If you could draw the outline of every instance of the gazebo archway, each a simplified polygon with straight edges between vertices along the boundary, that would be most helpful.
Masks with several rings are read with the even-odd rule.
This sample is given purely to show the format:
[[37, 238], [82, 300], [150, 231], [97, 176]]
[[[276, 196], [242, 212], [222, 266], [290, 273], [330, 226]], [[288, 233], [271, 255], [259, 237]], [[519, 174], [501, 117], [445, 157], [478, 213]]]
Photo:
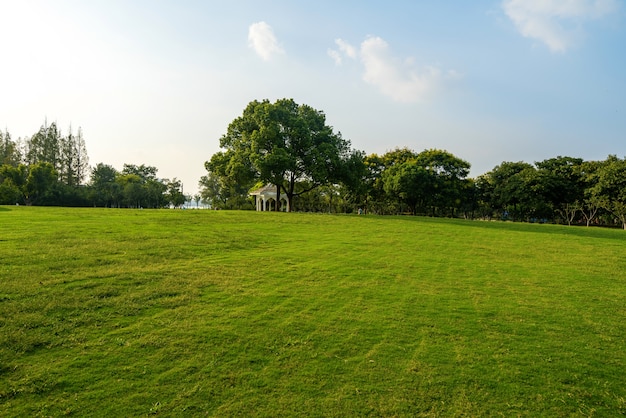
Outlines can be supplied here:
[[[255, 197], [255, 206], [257, 211], [274, 211], [276, 199], [276, 186], [272, 185], [267, 185], [248, 193], [250, 195]], [[279, 207], [278, 211], [289, 211], [289, 207], [287, 197], [282, 195], [281, 194]]]

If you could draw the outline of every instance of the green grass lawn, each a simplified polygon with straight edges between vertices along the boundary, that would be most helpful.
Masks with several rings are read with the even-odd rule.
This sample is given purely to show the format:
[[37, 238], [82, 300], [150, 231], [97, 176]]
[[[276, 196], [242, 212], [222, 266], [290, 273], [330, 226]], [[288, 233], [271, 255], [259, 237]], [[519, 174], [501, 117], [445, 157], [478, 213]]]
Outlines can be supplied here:
[[214, 211], [169, 211], [0, 207], [0, 416], [321, 416], [618, 416], [626, 414], [626, 232], [620, 230], [405, 217], [344, 216]]

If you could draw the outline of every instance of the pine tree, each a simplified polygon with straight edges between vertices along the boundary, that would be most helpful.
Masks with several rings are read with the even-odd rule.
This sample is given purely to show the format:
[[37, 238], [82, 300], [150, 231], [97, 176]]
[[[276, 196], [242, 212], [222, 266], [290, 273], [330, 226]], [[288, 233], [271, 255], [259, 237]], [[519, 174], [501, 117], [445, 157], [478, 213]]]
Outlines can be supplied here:
[[49, 127], [46, 119], [44, 123], [40, 128], [39, 131], [26, 141], [26, 147], [25, 158], [27, 165], [32, 165], [38, 163], [44, 162], [52, 164], [53, 168], [58, 171], [61, 171], [61, 156], [62, 140], [61, 133], [54, 121]]
[[73, 169], [76, 176], [76, 184], [79, 185], [83, 183], [85, 179], [87, 173], [89, 169], [89, 160], [87, 152], [86, 145], [83, 135], [81, 127], [79, 127], [77, 135], [75, 138], [73, 143], [75, 159], [74, 160], [74, 165]]

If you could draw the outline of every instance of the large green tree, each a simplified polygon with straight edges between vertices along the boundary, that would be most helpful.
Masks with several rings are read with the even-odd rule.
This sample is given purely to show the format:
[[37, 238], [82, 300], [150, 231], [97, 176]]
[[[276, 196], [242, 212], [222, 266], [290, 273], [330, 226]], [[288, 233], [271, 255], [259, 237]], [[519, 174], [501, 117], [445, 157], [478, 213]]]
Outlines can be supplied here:
[[144, 165], [124, 164], [122, 172], [116, 177], [116, 181], [119, 185], [121, 190], [123, 205], [133, 208], [160, 208], [164, 206], [168, 203], [166, 197], [167, 185], [165, 181], [157, 178], [157, 167]]
[[412, 213], [417, 213], [418, 209], [427, 210], [433, 215], [438, 214], [453, 214], [455, 210], [463, 207], [463, 200], [469, 197], [468, 190], [469, 184], [466, 178], [469, 172], [470, 164], [446, 151], [434, 149], [425, 150], [418, 154], [408, 149], [404, 148], [391, 151], [378, 158], [374, 155], [368, 157], [367, 162], [374, 181], [372, 191], [381, 197], [376, 185], [382, 183], [386, 197], [406, 204]]
[[116, 179], [119, 174], [115, 168], [109, 165], [101, 163], [99, 163], [91, 170], [90, 183], [90, 197], [94, 206], [114, 207], [119, 206], [121, 198], [121, 186], [116, 181]]
[[[414, 162], [417, 158], [417, 153], [405, 147], [406, 148], [397, 148], [382, 155], [375, 154], [371, 154], [364, 158], [365, 174], [363, 180], [365, 192], [365, 197], [363, 200], [363, 205], [367, 212], [373, 212], [381, 214], [397, 212], [400, 208], [397, 205], [397, 200], [404, 201], [404, 197], [400, 196], [399, 183], [394, 184], [393, 186], [389, 183], [391, 177], [400, 173], [399, 171], [383, 174], [393, 167], [410, 162]], [[385, 179], [387, 183], [387, 189], [385, 189]], [[408, 182], [402, 182], [404, 185]]]
[[85, 141], [83, 135], [82, 130], [80, 126], [76, 135], [72, 132], [71, 126], [68, 135], [60, 138], [60, 151], [61, 161], [59, 165], [59, 176], [61, 181], [68, 186], [77, 186], [83, 183], [86, 176], [88, 168], [88, 158]]
[[5, 128], [5, 132], [0, 131], [0, 165], [10, 165], [16, 167], [20, 164], [22, 158], [21, 157], [20, 149], [17, 143], [13, 141], [9, 132]]
[[365, 162], [365, 154], [361, 151], [352, 151], [350, 155], [343, 166], [344, 172], [342, 182], [337, 189], [334, 184], [325, 186], [336, 191], [341, 198], [342, 204], [342, 211], [347, 212], [363, 206], [367, 195], [367, 189], [366, 180], [368, 175], [368, 171]]
[[595, 173], [596, 182], [592, 189], [592, 193], [596, 200], [621, 223], [622, 228], [626, 230], [626, 159], [621, 159], [611, 154], [605, 161], [600, 164]]
[[413, 160], [393, 165], [387, 169], [382, 174], [382, 179], [384, 191], [391, 196], [398, 199], [409, 207], [412, 214], [416, 214], [418, 205], [422, 203], [427, 197], [427, 195], [432, 188], [434, 177], [423, 167]]
[[91, 200], [94, 205], [111, 206], [134, 208], [161, 208], [171, 203], [175, 206], [180, 206], [184, 201], [181, 182], [176, 179], [172, 181], [157, 178], [157, 169], [151, 166], [128, 164], [124, 164], [123, 170], [119, 172], [111, 166], [100, 163], [91, 171], [90, 192]]
[[534, 163], [537, 169], [537, 171], [540, 187], [538, 191], [543, 198], [543, 202], [562, 217], [570, 226], [577, 214], [581, 210], [584, 197], [584, 186], [581, 167], [583, 163], [582, 158], [565, 157], [559, 156]]
[[[248, 193], [253, 184], [252, 182], [239, 182], [231, 177], [219, 174], [209, 169], [207, 175], [202, 176], [199, 182], [201, 199], [208, 204], [214, 209], [235, 209], [239, 210], [246, 209], [253, 209], [254, 207], [248, 197]], [[207, 162], [204, 166], [208, 167], [211, 165]]]
[[25, 196], [25, 200], [28, 205], [45, 204], [45, 201], [50, 199], [52, 194], [55, 189], [58, 182], [58, 174], [51, 163], [47, 162], [40, 162], [35, 164], [30, 165], [28, 169], [28, 174], [24, 188]]
[[428, 199], [425, 203], [430, 204], [433, 216], [437, 207], [441, 210], [460, 208], [467, 186], [467, 182], [466, 178], [469, 173], [470, 167], [470, 163], [455, 156], [451, 153], [447, 151], [435, 149], [429, 149], [418, 154], [416, 161], [417, 164], [427, 170], [431, 178], [427, 195]]
[[25, 191], [25, 187], [28, 176], [28, 167], [22, 164], [16, 166], [5, 164], [0, 166], [0, 204], [19, 204], [24, 203]]
[[488, 173], [486, 175], [488, 179], [490, 187], [490, 195], [493, 207], [500, 211], [503, 218], [509, 219], [520, 220], [528, 218], [532, 215], [536, 196], [533, 193], [531, 185], [532, 181], [536, 174], [536, 169], [531, 164], [521, 161], [519, 162], [503, 162]]
[[599, 161], [584, 161], [580, 167], [580, 173], [583, 186], [583, 199], [580, 205], [579, 209], [583, 217], [586, 222], [586, 226], [589, 227], [591, 223], [597, 220], [598, 216], [606, 205], [606, 197], [601, 195], [598, 188], [596, 187], [598, 182], [598, 171], [604, 162]]
[[29, 165], [40, 163], [49, 163], [58, 173], [62, 164], [62, 137], [60, 129], [57, 126], [56, 122], [49, 124], [45, 121], [38, 131], [29, 139], [26, 142], [25, 162]]
[[[220, 146], [226, 150], [215, 154], [205, 166], [210, 172], [229, 177], [239, 182], [251, 182], [255, 180], [275, 185], [277, 190], [276, 205], [280, 200], [281, 191], [287, 195], [289, 211], [293, 209], [293, 198], [322, 185], [342, 182], [346, 176], [346, 163], [351, 157], [350, 143], [342, 138], [340, 133], [334, 133], [332, 127], [327, 125], [324, 113], [307, 105], [300, 105], [291, 99], [280, 99], [273, 103], [268, 100], [250, 102], [241, 115], [228, 125], [227, 133], [220, 139]], [[307, 184], [307, 188], [297, 187], [298, 183]]]
[[166, 182], [166, 199], [169, 204], [176, 208], [180, 207], [186, 202], [186, 197], [183, 192], [183, 186], [181, 181], [175, 178], [172, 180]]

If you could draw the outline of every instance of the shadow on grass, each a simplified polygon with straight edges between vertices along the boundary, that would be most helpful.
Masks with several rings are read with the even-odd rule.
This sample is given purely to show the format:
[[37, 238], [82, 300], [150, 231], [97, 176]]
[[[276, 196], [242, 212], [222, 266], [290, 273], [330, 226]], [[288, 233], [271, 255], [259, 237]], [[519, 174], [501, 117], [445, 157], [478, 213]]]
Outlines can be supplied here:
[[11, 209], [11, 208], [4, 206], [0, 206], [0, 212], [6, 211], [10, 211]]
[[547, 224], [529, 223], [493, 220], [494, 221], [441, 218], [421, 217], [397, 217], [400, 219], [408, 219], [423, 220], [427, 219], [434, 223], [450, 224], [453, 223], [459, 226], [497, 230], [508, 231], [532, 233], [555, 234], [592, 239], [599, 239], [626, 240], [626, 231], [616, 227], [590, 227], [574, 225], [570, 226], [565, 225]]
[[567, 236], [571, 236], [589, 239], [609, 239], [613, 240], [626, 241], [626, 232], [619, 228], [599, 227], [574, 226], [547, 224], [530, 224], [509, 222], [493, 221], [489, 222], [485, 221], [467, 221], [467, 224], [474, 227], [497, 228], [514, 231], [549, 234], [552, 235], [557, 234]]

